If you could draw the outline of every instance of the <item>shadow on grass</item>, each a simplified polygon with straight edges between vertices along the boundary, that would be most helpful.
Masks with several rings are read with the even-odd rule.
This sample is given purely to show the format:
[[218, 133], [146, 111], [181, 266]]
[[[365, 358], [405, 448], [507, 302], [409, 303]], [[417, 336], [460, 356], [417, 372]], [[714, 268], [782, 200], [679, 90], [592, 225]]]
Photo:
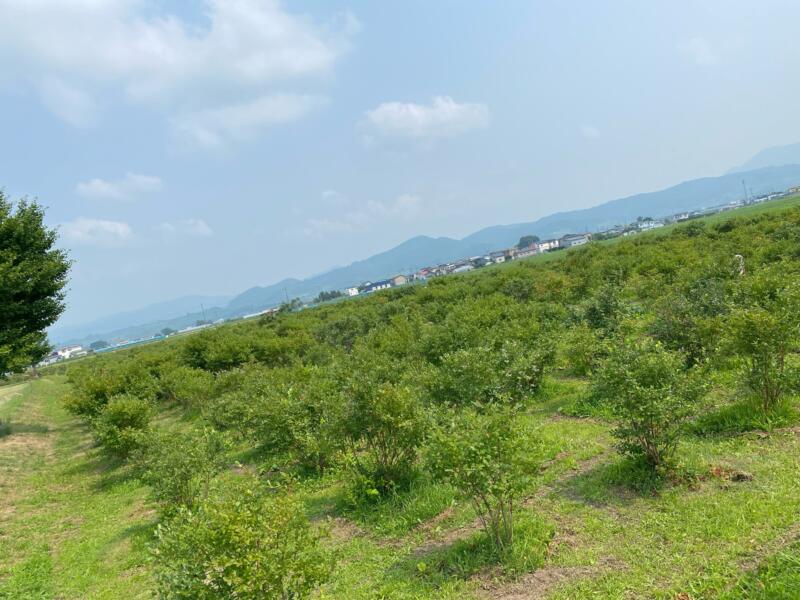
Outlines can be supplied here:
[[567, 479], [558, 487], [557, 491], [568, 498], [596, 506], [625, 505], [638, 498], [654, 496], [669, 483], [670, 477], [652, 470], [643, 460], [624, 457], [619, 457], [616, 461], [599, 465], [585, 473], [581, 473]]
[[136, 471], [133, 465], [124, 459], [106, 454], [100, 448], [95, 448], [88, 456], [84, 455], [74, 464], [65, 470], [65, 474], [69, 476], [81, 476], [96, 477], [91, 486], [97, 491], [106, 491], [115, 487], [136, 479]]
[[387, 573], [387, 577], [400, 581], [416, 578], [434, 589], [453, 579], [467, 580], [481, 573], [487, 573], [494, 577], [512, 577], [535, 570], [545, 563], [548, 547], [554, 535], [554, 529], [551, 525], [532, 515], [519, 513], [515, 520], [514, 542], [511, 548], [504, 551], [496, 549], [483, 529], [473, 533], [465, 538], [456, 540], [448, 544], [424, 546], [417, 551], [395, 563]]
[[342, 486], [333, 501], [333, 509], [336, 514], [352, 520], [381, 535], [401, 535], [441, 514], [454, 503], [456, 495], [454, 490], [448, 485], [432, 482], [423, 476], [411, 482], [408, 489], [394, 491], [384, 496], [376, 496], [374, 501], [356, 506], [349, 504], [346, 487]]
[[764, 559], [756, 569], [745, 573], [738, 581], [733, 589], [720, 596], [721, 600], [760, 600], [793, 599], [800, 598], [800, 543], [796, 543]]
[[144, 550], [148, 548], [155, 538], [155, 531], [159, 521], [158, 517], [154, 516], [147, 520], [127, 527], [117, 536], [115, 541], [129, 541], [134, 549], [140, 549]]
[[2, 421], [0, 424], [0, 438], [13, 434], [24, 433], [46, 434], [52, 430], [46, 425], [37, 423], [31, 423], [8, 421]]

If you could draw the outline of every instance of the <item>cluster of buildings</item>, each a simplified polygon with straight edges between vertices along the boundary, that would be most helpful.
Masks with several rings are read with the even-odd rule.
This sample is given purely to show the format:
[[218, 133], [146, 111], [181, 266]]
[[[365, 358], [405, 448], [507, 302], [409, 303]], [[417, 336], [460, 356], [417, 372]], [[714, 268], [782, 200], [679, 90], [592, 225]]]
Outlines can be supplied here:
[[[800, 185], [781, 192], [776, 192], [755, 197], [747, 194], [744, 200], [739, 200], [705, 209], [679, 213], [660, 219], [641, 217], [634, 222], [594, 233], [580, 233], [568, 234], [556, 239], [536, 240], [525, 246], [518, 246], [420, 269], [408, 275], [398, 274], [393, 277], [344, 289], [344, 295], [353, 297], [446, 275], [463, 273], [487, 266], [525, 258], [539, 254], [588, 244], [594, 239], [608, 239], [621, 236], [629, 236], [663, 227], [669, 223], [681, 222], [772, 200], [800, 193]], [[119, 341], [95, 352], [103, 352], [158, 340], [173, 334], [187, 333], [206, 328], [228, 320], [220, 319], [213, 323], [204, 321], [176, 332], [164, 333], [149, 338], [130, 341]], [[96, 351], [73, 344], [53, 352], [41, 362], [40, 366], [50, 365], [60, 361], [83, 356]], [[262, 311], [240, 317], [245, 319], [279, 312], [280, 307], [273, 307]], [[300, 308], [304, 307], [303, 303], [298, 301]]]
[[634, 222], [624, 225], [618, 225], [610, 229], [593, 234], [587, 233], [568, 234], [556, 239], [538, 240], [524, 247], [517, 247], [491, 252], [485, 255], [467, 258], [431, 267], [424, 267], [409, 275], [397, 275], [391, 278], [374, 282], [366, 282], [359, 286], [352, 287], [345, 290], [346, 296], [357, 296], [403, 285], [415, 281], [422, 281], [435, 277], [466, 272], [486, 266], [524, 258], [560, 249], [566, 249], [587, 244], [593, 239], [608, 239], [621, 236], [628, 236], [660, 228], [671, 223], [680, 222], [784, 197], [790, 195], [800, 193], [800, 185], [781, 192], [775, 192], [755, 197], [748, 194], [744, 199], [700, 210], [679, 213], [660, 219], [641, 217]]
[[90, 351], [80, 345], [71, 345], [59, 349], [52, 352], [40, 362], [38, 366], [47, 366], [60, 361], [87, 355]]
[[347, 296], [357, 296], [404, 285], [410, 282], [423, 281], [435, 277], [466, 272], [493, 264], [497, 264], [559, 249], [588, 244], [593, 237], [590, 233], [567, 234], [561, 238], [535, 241], [524, 247], [516, 247], [490, 252], [488, 254], [466, 258], [434, 266], [422, 268], [409, 275], [400, 274], [388, 279], [372, 282], [366, 282], [358, 286], [351, 287], [344, 291]]

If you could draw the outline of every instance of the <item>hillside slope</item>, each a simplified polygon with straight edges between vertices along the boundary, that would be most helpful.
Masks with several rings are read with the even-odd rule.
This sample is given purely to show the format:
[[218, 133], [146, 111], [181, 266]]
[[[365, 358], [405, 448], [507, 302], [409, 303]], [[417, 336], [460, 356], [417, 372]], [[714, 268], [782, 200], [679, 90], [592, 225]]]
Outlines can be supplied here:
[[741, 165], [730, 170], [729, 173], [739, 173], [756, 169], [773, 166], [779, 166], [791, 164], [800, 164], [800, 143], [771, 147], [763, 150]]
[[[324, 290], [342, 289], [365, 281], [382, 279], [398, 273], [407, 273], [419, 268], [512, 246], [524, 235], [535, 234], [542, 238], [557, 237], [567, 233], [587, 230], [596, 231], [633, 221], [640, 216], [658, 217], [722, 204], [742, 198], [742, 179], [755, 195], [783, 190], [800, 183], [800, 164], [765, 168], [744, 172], [692, 180], [658, 191], [639, 194], [607, 202], [591, 208], [553, 214], [531, 222], [488, 227], [459, 240], [445, 237], [418, 236], [379, 254], [304, 280], [287, 279], [271, 285], [253, 287], [233, 298], [229, 303], [212, 308], [206, 304], [206, 317], [213, 320], [240, 316], [280, 304], [288, 298], [300, 297], [308, 300]], [[150, 322], [142, 318], [135, 326], [107, 331], [97, 327], [73, 328], [72, 335], [67, 335], [55, 327], [51, 337], [56, 343], [75, 342], [87, 343], [98, 338], [134, 338], [152, 335], [164, 327], [182, 328], [204, 317], [197, 309], [181, 316], [175, 311], [175, 318], [162, 317]]]

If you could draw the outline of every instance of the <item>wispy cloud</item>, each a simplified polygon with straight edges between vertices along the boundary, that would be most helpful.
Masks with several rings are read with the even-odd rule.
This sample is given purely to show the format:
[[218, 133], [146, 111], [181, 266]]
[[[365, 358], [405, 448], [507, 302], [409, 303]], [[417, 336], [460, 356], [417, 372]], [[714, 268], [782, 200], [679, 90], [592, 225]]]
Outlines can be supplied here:
[[96, 121], [97, 107], [94, 98], [84, 90], [75, 87], [56, 77], [46, 77], [39, 82], [39, 94], [43, 105], [55, 116], [72, 126], [82, 128], [92, 125]]
[[132, 228], [125, 222], [81, 217], [65, 223], [60, 226], [61, 238], [68, 242], [84, 245], [114, 245], [128, 240], [133, 237]]
[[335, 190], [328, 189], [321, 192], [321, 198], [324, 203], [329, 206], [340, 208], [344, 207], [350, 204], [350, 200], [343, 194]]
[[82, 197], [93, 199], [130, 200], [141, 194], [151, 193], [161, 191], [163, 184], [161, 178], [156, 176], [139, 174], [128, 172], [122, 178], [115, 180], [110, 180], [95, 178], [77, 184], [76, 191]]
[[310, 237], [322, 238], [332, 234], [351, 233], [365, 231], [381, 223], [402, 221], [409, 222], [414, 220], [421, 214], [422, 208], [420, 197], [412, 194], [403, 194], [388, 202], [369, 201], [363, 207], [349, 211], [340, 216], [307, 219], [302, 233]]
[[365, 113], [365, 119], [361, 125], [364, 140], [369, 143], [377, 138], [398, 140], [443, 138], [457, 135], [488, 126], [489, 111], [486, 105], [478, 103], [458, 103], [448, 96], [438, 96], [433, 98], [429, 105], [398, 102], [386, 102]]
[[71, 125], [84, 126], [94, 119], [102, 99], [121, 95], [133, 104], [146, 105], [173, 116], [186, 106], [193, 112], [219, 109], [264, 96], [270, 88], [288, 89], [294, 82], [326, 79], [337, 62], [350, 48], [352, 38], [361, 26], [353, 15], [347, 12], [324, 24], [305, 16], [289, 12], [279, 0], [204, 0], [202, 26], [178, 15], [158, 10], [158, 3], [129, 0], [0, 0], [0, 69], [5, 77], [27, 82], [31, 72], [47, 74], [37, 86], [44, 106]]
[[207, 237], [213, 235], [213, 231], [209, 225], [203, 220], [198, 218], [190, 218], [188, 219], [170, 222], [162, 222], [157, 229], [163, 233], [169, 235], [183, 235], [197, 237]]
[[222, 147], [233, 141], [244, 141], [256, 137], [269, 127], [297, 120], [324, 103], [325, 99], [318, 96], [283, 94], [263, 96], [251, 101], [184, 114], [172, 119], [170, 124], [177, 143], [184, 148], [203, 148], [210, 149]]

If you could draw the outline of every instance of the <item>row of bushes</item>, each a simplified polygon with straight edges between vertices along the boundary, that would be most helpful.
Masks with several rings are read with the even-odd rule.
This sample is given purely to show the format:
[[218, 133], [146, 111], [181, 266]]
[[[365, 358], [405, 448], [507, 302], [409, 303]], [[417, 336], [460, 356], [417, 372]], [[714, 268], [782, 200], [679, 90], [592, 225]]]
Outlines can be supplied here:
[[[271, 480], [288, 481], [329, 471], [343, 483], [350, 505], [372, 504], [400, 492], [423, 473], [454, 488], [472, 503], [499, 555], [513, 547], [514, 504], [537, 470], [536, 436], [519, 430], [519, 414], [537, 400], [547, 371], [590, 379], [587, 393], [571, 411], [613, 416], [620, 450], [660, 473], [669, 469], [688, 423], [703, 420], [705, 391], [721, 372], [737, 374], [747, 396], [758, 399], [750, 409], [769, 416], [796, 387], [795, 353], [798, 340], [798, 294], [791, 282], [798, 269], [795, 240], [800, 238], [800, 212], [781, 217], [739, 221], [735, 226], [708, 228], [696, 223], [659, 238], [624, 240], [609, 248], [589, 247], [565, 254], [557, 263], [519, 264], [462, 277], [452, 277], [372, 297], [208, 331], [134, 351], [94, 358], [69, 369], [74, 391], [67, 405], [91, 424], [102, 447], [134, 463], [164, 517], [156, 550], [160, 589], [168, 597], [300, 597], [331, 573], [329, 568], [314, 571], [302, 565], [330, 565], [321, 549], [318, 528], [309, 524], [290, 494], [291, 482], [276, 489], [259, 479], [230, 474], [230, 448], [257, 448], [266, 461]], [[263, 509], [270, 519], [296, 527], [298, 542], [289, 550], [267, 534], [262, 558], [279, 551], [305, 575], [289, 575], [297, 586], [288, 591], [273, 581], [272, 571], [247, 572], [243, 553], [253, 552], [251, 534], [269, 526], [254, 514]], [[152, 416], [163, 404], [181, 405], [198, 425], [194, 430], [165, 432], [152, 424]], [[746, 239], [748, 274], [742, 277], [731, 259]], [[248, 499], [239, 504], [229, 502], [231, 490], [240, 490]]]

